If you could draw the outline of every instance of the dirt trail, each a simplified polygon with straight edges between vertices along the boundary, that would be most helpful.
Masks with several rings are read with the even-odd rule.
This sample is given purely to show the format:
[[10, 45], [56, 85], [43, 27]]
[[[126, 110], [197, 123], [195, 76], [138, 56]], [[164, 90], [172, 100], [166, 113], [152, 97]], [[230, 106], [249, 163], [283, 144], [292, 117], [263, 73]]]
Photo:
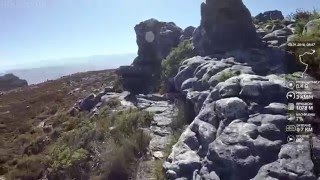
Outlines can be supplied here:
[[138, 101], [137, 106], [142, 109], [154, 113], [154, 119], [151, 126], [148, 130], [152, 139], [151, 140], [149, 146], [149, 154], [141, 160], [138, 166], [135, 180], [155, 180], [154, 173], [155, 160], [164, 158], [164, 151], [166, 146], [170, 141], [170, 137], [172, 133], [170, 126], [174, 117], [177, 112], [175, 109], [174, 104], [170, 103], [160, 96], [158, 95], [149, 95], [145, 96], [137, 96]]

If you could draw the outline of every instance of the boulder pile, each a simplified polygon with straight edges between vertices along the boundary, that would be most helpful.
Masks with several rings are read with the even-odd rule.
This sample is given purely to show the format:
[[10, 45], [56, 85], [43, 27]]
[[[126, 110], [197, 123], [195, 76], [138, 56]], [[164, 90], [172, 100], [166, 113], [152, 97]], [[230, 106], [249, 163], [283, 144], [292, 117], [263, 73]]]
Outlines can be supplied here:
[[287, 102], [286, 95], [288, 91], [285, 79], [273, 74], [265, 76], [256, 75], [250, 66], [235, 62], [233, 58], [225, 59], [215, 59], [199, 57], [194, 57], [183, 62], [183, 66], [175, 78], [175, 86], [194, 104], [195, 110], [198, 114], [180, 137], [177, 143], [173, 146], [172, 151], [164, 166], [168, 179], [204, 179], [208, 180], [257, 179], [269, 179], [273, 178], [284, 179], [317, 179], [313, 172], [314, 167], [310, 146], [316, 147], [320, 146], [307, 140], [303, 143], [288, 143], [285, 127], [288, 122], [287, 117]]

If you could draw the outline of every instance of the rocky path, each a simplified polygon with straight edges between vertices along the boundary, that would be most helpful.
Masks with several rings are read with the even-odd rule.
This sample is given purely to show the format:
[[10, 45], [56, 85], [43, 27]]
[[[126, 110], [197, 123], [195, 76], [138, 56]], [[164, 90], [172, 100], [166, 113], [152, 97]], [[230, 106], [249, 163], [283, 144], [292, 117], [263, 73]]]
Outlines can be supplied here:
[[[170, 125], [177, 112], [174, 104], [166, 100], [163, 96], [157, 94], [139, 95], [138, 94], [135, 98], [131, 97], [127, 91], [121, 93], [109, 92], [102, 92], [96, 96], [91, 97], [92, 101], [97, 103], [91, 111], [92, 114], [99, 113], [99, 109], [105, 105], [109, 100], [114, 98], [120, 100], [121, 106], [117, 108], [117, 111], [121, 111], [125, 109], [132, 108], [136, 108], [150, 112], [154, 114], [154, 118], [152, 122], [150, 127], [144, 130], [150, 135], [151, 138], [149, 146], [149, 151], [146, 156], [145, 156], [140, 159], [135, 172], [132, 179], [143, 180], [149, 180], [156, 179], [154, 176], [154, 172], [156, 160], [160, 160], [164, 158], [164, 152], [167, 145], [171, 141], [172, 130]], [[96, 97], [101, 97], [98, 101], [94, 101]], [[82, 101], [86, 103], [86, 100]], [[130, 101], [127, 99], [131, 99]]]
[[145, 110], [150, 112], [154, 114], [154, 119], [151, 126], [148, 130], [152, 139], [151, 140], [149, 146], [149, 152], [147, 156], [142, 159], [139, 163], [137, 168], [136, 179], [141, 180], [150, 180], [155, 179], [153, 172], [155, 163], [155, 160], [164, 158], [164, 150], [167, 144], [169, 143], [172, 132], [170, 126], [171, 123], [176, 113], [176, 111], [173, 104], [170, 103], [160, 96], [158, 95], [149, 95], [145, 96], [139, 95], [137, 98], [137, 107]]

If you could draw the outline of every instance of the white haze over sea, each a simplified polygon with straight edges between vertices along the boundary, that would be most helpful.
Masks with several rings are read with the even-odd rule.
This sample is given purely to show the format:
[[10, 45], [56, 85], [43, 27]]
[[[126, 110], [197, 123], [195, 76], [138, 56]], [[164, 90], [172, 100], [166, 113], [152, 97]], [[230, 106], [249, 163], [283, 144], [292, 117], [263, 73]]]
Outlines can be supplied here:
[[23, 65], [20, 67], [15, 66], [14, 68], [5, 69], [5, 70], [1, 69], [0, 75], [6, 74], [8, 73], [12, 73], [20, 78], [28, 81], [28, 84], [35, 84], [43, 82], [47, 80], [53, 80], [61, 77], [67, 75], [73, 74], [79, 72], [94, 71], [98, 70], [113, 69], [117, 68], [123, 65], [130, 65], [135, 57], [135, 54], [121, 54], [119, 55], [100, 55], [87, 57], [75, 58], [71, 58], [55, 60], [49, 60], [45, 62], [39, 62]]

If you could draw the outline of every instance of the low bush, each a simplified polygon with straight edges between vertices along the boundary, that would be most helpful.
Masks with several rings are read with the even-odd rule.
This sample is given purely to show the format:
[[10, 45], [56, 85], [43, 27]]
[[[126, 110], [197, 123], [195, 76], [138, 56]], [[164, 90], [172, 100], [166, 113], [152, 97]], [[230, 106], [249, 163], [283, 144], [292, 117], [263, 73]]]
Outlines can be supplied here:
[[106, 179], [127, 179], [132, 172], [132, 166], [138, 157], [143, 156], [146, 152], [151, 138], [143, 131], [143, 128], [149, 127], [153, 118], [151, 113], [134, 109], [130, 109], [118, 112], [114, 112], [108, 107], [101, 110], [100, 114], [92, 118], [85, 114], [81, 114], [76, 121], [72, 122], [74, 128], [68, 131], [65, 131], [57, 141], [51, 147], [50, 156], [50, 166], [53, 175], [59, 176], [62, 174], [67, 174], [67, 177], [76, 178], [80, 175], [73, 172], [81, 172], [81, 176], [86, 176], [89, 174], [82, 174], [89, 172], [81, 170], [84, 168], [90, 167], [95, 163], [94, 169], [92, 174]]
[[129, 179], [132, 172], [132, 163], [134, 163], [136, 159], [143, 156], [147, 151], [148, 146], [151, 139], [149, 135], [144, 132], [143, 128], [149, 127], [153, 118], [151, 114], [145, 111], [140, 111], [136, 109], [130, 109], [125, 111], [117, 113], [110, 117], [108, 126], [111, 128], [108, 137], [110, 137], [108, 141], [108, 151], [105, 152], [103, 156], [104, 168], [103, 176], [102, 178], [114, 180], [116, 179], [123, 180]]
[[164, 79], [172, 77], [176, 75], [180, 66], [181, 62], [182, 62], [185, 60], [194, 56], [193, 44], [192, 44], [191, 40], [186, 40], [182, 42], [181, 42], [178, 47], [174, 48], [166, 58], [162, 62], [162, 78]]
[[114, 109], [120, 106], [121, 104], [120, 100], [117, 98], [110, 98], [106, 103], [106, 104], [109, 108]]
[[223, 82], [229, 79], [230, 78], [231, 78], [240, 74], [240, 72], [238, 71], [225, 71], [221, 73], [219, 77], [219, 82]]
[[42, 173], [46, 168], [47, 162], [48, 160], [46, 156], [45, 156], [31, 155], [33, 156], [28, 156], [24, 157], [19, 160], [18, 161], [15, 169], [9, 172], [8, 177], [10, 179], [37, 179], [41, 178], [42, 174]]
[[115, 92], [119, 93], [123, 92], [124, 88], [123, 90], [123, 87], [120, 77], [117, 76], [113, 82], [113, 88]]
[[76, 149], [71, 148], [69, 145], [65, 144], [58, 144], [60, 145], [56, 145], [53, 150], [51, 156], [51, 166], [52, 168], [57, 169], [68, 168], [77, 163], [87, 158], [89, 154], [88, 151], [82, 148]]
[[288, 19], [296, 21], [295, 22], [295, 34], [297, 34], [301, 35], [303, 32], [305, 26], [309, 21], [320, 18], [320, 14], [319, 12], [315, 10], [311, 11], [301, 10], [303, 9], [299, 9], [295, 11], [297, 12], [291, 13], [292, 14], [288, 15]]

